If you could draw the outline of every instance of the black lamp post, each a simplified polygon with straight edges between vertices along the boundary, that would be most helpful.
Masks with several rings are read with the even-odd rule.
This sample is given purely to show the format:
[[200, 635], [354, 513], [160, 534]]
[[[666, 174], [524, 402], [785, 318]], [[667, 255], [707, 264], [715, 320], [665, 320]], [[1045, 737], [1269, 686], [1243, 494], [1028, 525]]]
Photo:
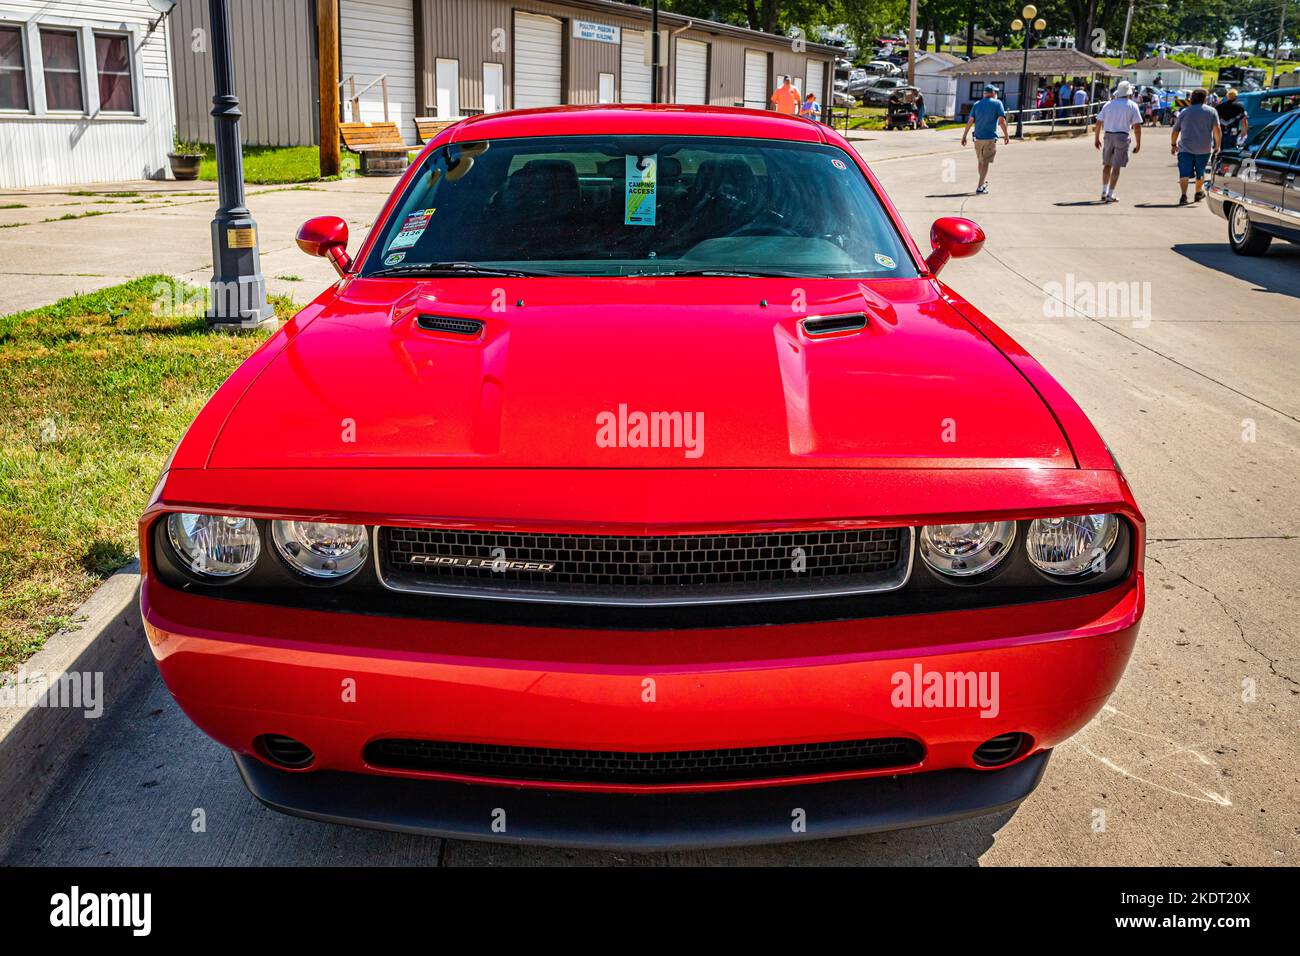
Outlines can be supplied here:
[[1022, 11], [1023, 21], [1018, 18], [1013, 20], [1010, 26], [1013, 32], [1024, 31], [1023, 40], [1023, 60], [1019, 94], [1019, 108], [1017, 112], [1016, 138], [1023, 139], [1023, 118], [1026, 107], [1028, 69], [1028, 54], [1034, 35], [1043, 33], [1048, 25], [1043, 18], [1034, 19], [1038, 11], [1034, 5], [1026, 5]]
[[211, 45], [213, 62], [213, 106], [215, 151], [217, 166], [219, 207], [211, 224], [213, 255], [213, 274], [210, 284], [210, 302], [206, 317], [209, 324], [231, 328], [255, 328], [274, 322], [274, 311], [267, 301], [265, 283], [260, 268], [256, 223], [245, 204], [239, 119], [242, 115], [234, 88], [230, 17], [228, 0], [210, 0]]

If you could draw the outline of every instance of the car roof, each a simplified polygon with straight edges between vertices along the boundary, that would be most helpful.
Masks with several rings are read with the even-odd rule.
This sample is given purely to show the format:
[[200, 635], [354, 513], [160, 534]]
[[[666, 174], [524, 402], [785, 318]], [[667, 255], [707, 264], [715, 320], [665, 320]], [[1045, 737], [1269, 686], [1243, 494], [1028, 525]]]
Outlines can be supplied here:
[[823, 144], [827, 140], [818, 124], [810, 120], [763, 110], [728, 107], [669, 104], [622, 104], [587, 106], [563, 106], [492, 113], [471, 117], [449, 128], [451, 142], [464, 142], [485, 139], [593, 134], [628, 135], [678, 134], [683, 135], [759, 138]]

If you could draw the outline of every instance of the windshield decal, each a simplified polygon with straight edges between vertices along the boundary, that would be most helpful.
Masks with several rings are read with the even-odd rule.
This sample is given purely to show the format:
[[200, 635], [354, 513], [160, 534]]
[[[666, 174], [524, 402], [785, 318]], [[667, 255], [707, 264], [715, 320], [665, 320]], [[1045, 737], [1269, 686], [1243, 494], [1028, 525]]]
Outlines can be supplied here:
[[628, 154], [625, 158], [625, 225], [654, 226], [656, 222], [657, 157], [653, 155], [641, 157]]
[[887, 255], [879, 253], [875, 253], [874, 258], [877, 263], [883, 267], [889, 269], [893, 269], [896, 264], [895, 260], [891, 257]]
[[427, 227], [432, 216], [436, 210], [432, 208], [415, 211], [407, 216], [398, 233], [389, 246], [389, 251], [404, 249], [415, 245]]

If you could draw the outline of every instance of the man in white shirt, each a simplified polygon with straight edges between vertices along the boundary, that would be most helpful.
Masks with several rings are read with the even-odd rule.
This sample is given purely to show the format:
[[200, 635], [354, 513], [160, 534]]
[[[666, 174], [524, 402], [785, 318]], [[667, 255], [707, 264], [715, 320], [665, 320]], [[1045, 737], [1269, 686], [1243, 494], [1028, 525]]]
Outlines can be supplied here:
[[1099, 112], [1094, 127], [1094, 147], [1102, 152], [1102, 179], [1101, 202], [1108, 203], [1117, 202], [1114, 192], [1121, 170], [1128, 162], [1131, 135], [1134, 155], [1140, 152], [1143, 120], [1141, 112], [1132, 99], [1133, 88], [1128, 81], [1121, 81], [1116, 87], [1113, 98], [1104, 105]]

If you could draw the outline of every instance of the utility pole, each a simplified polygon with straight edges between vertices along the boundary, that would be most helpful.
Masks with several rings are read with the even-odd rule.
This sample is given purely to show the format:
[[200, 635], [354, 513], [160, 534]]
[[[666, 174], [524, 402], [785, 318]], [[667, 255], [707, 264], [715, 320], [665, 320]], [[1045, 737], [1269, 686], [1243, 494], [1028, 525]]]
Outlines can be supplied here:
[[907, 73], [909, 86], [915, 86], [916, 37], [918, 8], [917, 0], [910, 0], [909, 7], [908, 63]]
[[340, 170], [339, 87], [338, 43], [339, 25], [337, 0], [317, 0], [317, 20], [319, 79], [319, 98], [320, 172], [322, 177], [339, 175]]
[[651, 22], [652, 30], [651, 44], [652, 48], [651, 56], [652, 64], [652, 103], [660, 103], [660, 76], [659, 71], [660, 49], [659, 16], [659, 0], [652, 0], [652, 18]]
[[1286, 0], [1281, 5], [1280, 20], [1277, 39], [1274, 48], [1272, 62], [1272, 78], [1271, 82], [1273, 86], [1277, 86], [1277, 74], [1278, 52], [1285, 35], [1285, 20], [1287, 4]]
[[267, 301], [264, 279], [261, 272], [256, 223], [245, 204], [239, 119], [242, 115], [234, 88], [232, 48], [230, 42], [231, 27], [228, 0], [210, 0], [210, 23], [213, 69], [213, 106], [215, 153], [217, 167], [219, 206], [211, 225], [214, 272], [210, 283], [210, 302], [206, 317], [210, 325], [232, 328], [251, 329], [274, 323], [274, 311]]
[[1125, 22], [1122, 42], [1119, 69], [1123, 69], [1125, 60], [1127, 43], [1136, 0], [1129, 0]]

